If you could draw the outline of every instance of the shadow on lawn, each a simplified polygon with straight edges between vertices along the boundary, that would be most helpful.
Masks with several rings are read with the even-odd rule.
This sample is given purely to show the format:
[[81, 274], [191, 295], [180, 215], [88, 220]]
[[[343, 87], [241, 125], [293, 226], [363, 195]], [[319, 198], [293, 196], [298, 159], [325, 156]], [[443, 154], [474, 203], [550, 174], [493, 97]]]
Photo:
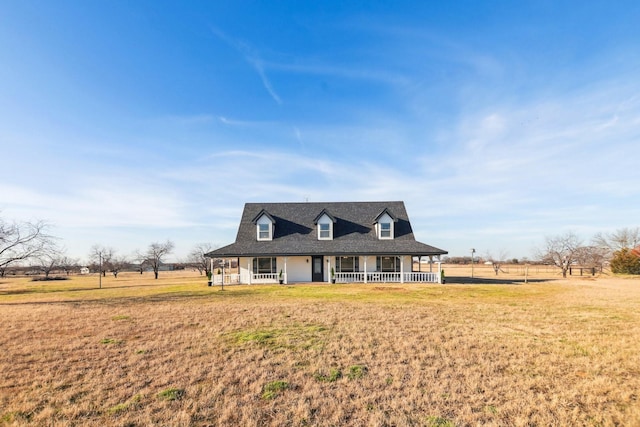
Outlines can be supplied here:
[[[466, 276], [447, 276], [445, 285], [452, 284], [478, 284], [489, 285], [493, 284], [498, 285], [518, 285], [525, 284], [525, 278], [518, 279], [500, 278], [492, 279], [494, 278], [473, 278]], [[540, 283], [549, 282], [557, 280], [552, 278], [546, 279], [528, 279], [526, 283]]]

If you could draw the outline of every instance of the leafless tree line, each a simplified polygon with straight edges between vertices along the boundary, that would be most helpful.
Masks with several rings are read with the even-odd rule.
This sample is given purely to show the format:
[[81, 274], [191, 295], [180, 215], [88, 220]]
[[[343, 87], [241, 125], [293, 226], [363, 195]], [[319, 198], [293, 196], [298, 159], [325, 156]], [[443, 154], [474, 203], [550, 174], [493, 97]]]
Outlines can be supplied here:
[[[49, 233], [50, 225], [44, 221], [30, 222], [8, 222], [0, 216], [0, 277], [4, 277], [10, 268], [20, 268], [24, 271], [42, 273], [47, 279], [52, 271], [64, 271], [67, 275], [74, 271], [79, 273], [81, 263], [79, 259], [67, 256], [65, 248], [58, 245], [58, 239]], [[134, 269], [142, 273], [148, 269], [153, 271], [156, 280], [167, 256], [173, 252], [174, 244], [171, 240], [151, 243], [145, 251], [136, 250], [132, 256], [120, 255], [115, 248], [97, 244], [90, 249], [88, 266], [90, 270], [106, 276], [108, 272], [117, 277], [120, 272], [126, 269]], [[202, 243], [195, 246], [183, 264], [200, 272], [210, 274], [210, 261], [205, 255], [214, 248], [210, 245]]]
[[[43, 221], [17, 223], [7, 221], [0, 217], [0, 277], [4, 277], [9, 267], [30, 262], [30, 268], [35, 269], [47, 278], [52, 271], [61, 270], [68, 274], [79, 268], [80, 260], [66, 256], [66, 250], [57, 244], [57, 239], [49, 233], [49, 224]], [[544, 244], [536, 250], [536, 261], [560, 268], [564, 278], [572, 265], [600, 269], [618, 253], [638, 247], [640, 243], [640, 227], [619, 229], [610, 233], [597, 233], [589, 244], [585, 244], [575, 233], [571, 232], [545, 238]], [[91, 269], [105, 276], [109, 272], [117, 278], [118, 274], [125, 269], [135, 268], [141, 274], [148, 269], [152, 270], [156, 279], [166, 257], [173, 252], [174, 246], [172, 240], [151, 243], [145, 251], [137, 251], [130, 257], [119, 255], [115, 249], [95, 244], [91, 249], [89, 255]], [[211, 266], [217, 267], [218, 263], [213, 262], [205, 255], [215, 248], [211, 245], [206, 243], [196, 244], [183, 264], [211, 277]], [[489, 261], [497, 276], [505, 262], [509, 262], [507, 251], [501, 250], [496, 257], [489, 252], [483, 258]]]
[[594, 236], [589, 244], [585, 244], [575, 233], [571, 232], [556, 236], [546, 238], [544, 246], [537, 250], [537, 257], [543, 262], [560, 267], [564, 278], [572, 265], [579, 265], [583, 267], [602, 269], [605, 263], [610, 261], [618, 251], [635, 248], [640, 244], [640, 228], [622, 228], [610, 233], [599, 233]]

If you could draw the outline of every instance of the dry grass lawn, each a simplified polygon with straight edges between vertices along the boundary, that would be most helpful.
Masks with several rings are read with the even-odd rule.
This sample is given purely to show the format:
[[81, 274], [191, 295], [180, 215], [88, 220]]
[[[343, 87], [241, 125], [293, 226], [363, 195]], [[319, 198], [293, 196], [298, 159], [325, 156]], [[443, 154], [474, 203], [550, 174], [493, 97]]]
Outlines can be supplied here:
[[0, 279], [0, 311], [3, 315], [0, 343], [0, 425], [106, 425], [339, 426], [463, 426], [640, 425], [640, 280], [607, 277], [544, 281], [526, 284], [432, 284], [245, 286], [210, 288], [200, 276], [162, 273], [158, 281], [132, 274], [104, 278], [103, 289], [97, 289], [97, 277], [77, 277], [65, 282], [35, 283], [22, 279]]

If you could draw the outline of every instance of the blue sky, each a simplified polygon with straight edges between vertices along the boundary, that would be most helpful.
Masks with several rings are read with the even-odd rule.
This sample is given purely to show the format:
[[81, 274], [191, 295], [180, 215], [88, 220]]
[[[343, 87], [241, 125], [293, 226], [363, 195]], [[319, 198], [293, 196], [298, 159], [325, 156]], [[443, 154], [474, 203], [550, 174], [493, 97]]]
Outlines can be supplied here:
[[531, 256], [546, 236], [572, 231], [588, 241], [594, 233], [640, 226], [640, 3], [633, 1], [603, 2], [501, 1], [477, 2], [308, 2], [0, 1], [0, 215], [9, 220], [48, 220], [71, 256], [85, 258], [94, 243], [113, 247], [124, 255], [170, 238], [176, 244], [174, 259], [184, 257], [195, 244], [205, 242], [221, 246], [233, 242], [244, 202], [404, 200], [418, 240], [447, 250], [453, 255], [506, 251], [511, 257]]

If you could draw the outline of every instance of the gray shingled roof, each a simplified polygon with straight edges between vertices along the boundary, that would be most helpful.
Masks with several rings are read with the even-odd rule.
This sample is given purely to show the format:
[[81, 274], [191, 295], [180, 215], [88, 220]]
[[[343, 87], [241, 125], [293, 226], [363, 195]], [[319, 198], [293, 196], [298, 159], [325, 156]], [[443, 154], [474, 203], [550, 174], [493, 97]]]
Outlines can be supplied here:
[[[214, 257], [234, 257], [314, 255], [330, 255], [334, 256], [355, 255], [447, 255], [447, 251], [416, 241], [403, 201], [392, 202], [344, 202], [322, 203], [246, 203], [244, 209], [235, 243], [210, 252], [207, 256]], [[395, 231], [395, 238], [391, 240], [381, 240], [377, 238], [373, 223], [385, 209], [397, 219], [394, 225]], [[255, 218], [264, 209], [275, 221], [275, 229], [272, 241], [257, 241], [256, 236]], [[313, 222], [323, 210], [329, 211], [336, 221], [333, 228], [334, 236], [333, 240], [318, 240], [316, 226]]]

